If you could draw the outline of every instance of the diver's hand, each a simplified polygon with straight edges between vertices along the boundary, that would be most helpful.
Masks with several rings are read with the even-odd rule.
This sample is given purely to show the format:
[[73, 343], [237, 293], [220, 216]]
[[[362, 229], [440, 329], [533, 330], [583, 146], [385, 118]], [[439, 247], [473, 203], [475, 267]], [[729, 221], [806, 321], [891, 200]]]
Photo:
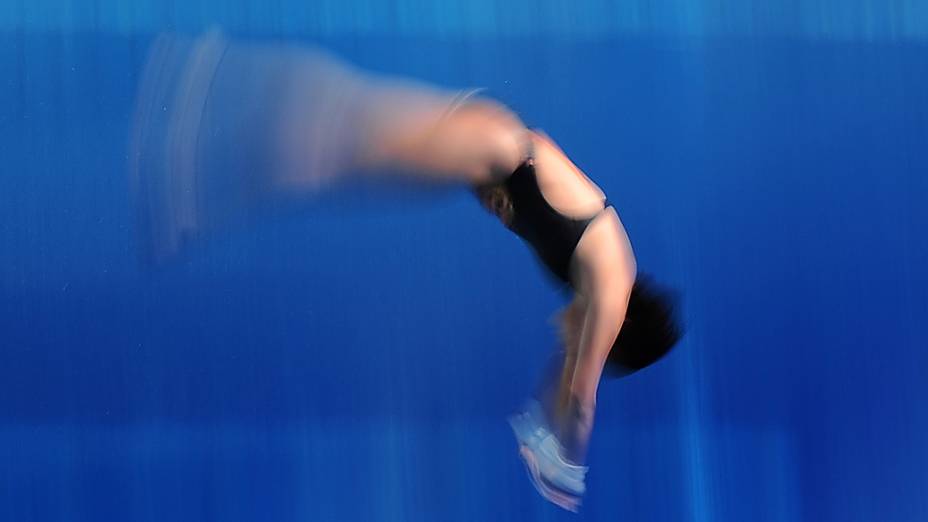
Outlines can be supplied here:
[[573, 512], [578, 512], [582, 497], [560, 490], [547, 480], [545, 474], [542, 470], [545, 466], [533, 450], [526, 446], [520, 446], [520, 454], [528, 470], [530, 479], [533, 485], [542, 497], [563, 509]]
[[519, 450], [533, 485], [544, 498], [567, 510], [576, 512], [581, 502], [581, 498], [585, 491], [585, 476], [588, 468], [569, 463], [563, 456], [563, 447], [544, 421], [544, 417], [538, 402], [529, 402], [525, 412], [510, 417], [509, 422], [520, 447]]

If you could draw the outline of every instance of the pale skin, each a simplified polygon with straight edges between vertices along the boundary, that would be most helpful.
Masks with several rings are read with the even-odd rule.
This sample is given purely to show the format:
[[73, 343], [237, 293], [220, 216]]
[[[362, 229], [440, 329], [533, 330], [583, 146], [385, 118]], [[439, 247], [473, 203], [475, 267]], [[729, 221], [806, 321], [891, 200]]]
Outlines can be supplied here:
[[[635, 259], [626, 232], [614, 208], [604, 208], [604, 194], [547, 135], [529, 130], [510, 109], [489, 99], [466, 96], [407, 80], [374, 75], [350, 66], [324, 53], [230, 44], [214, 33], [197, 41], [192, 57], [172, 70], [173, 51], [183, 46], [166, 38], [158, 44], [146, 72], [134, 125], [131, 175], [149, 244], [148, 255], [158, 262], [177, 252], [186, 242], [224, 224], [237, 210], [298, 195], [315, 195], [323, 188], [349, 179], [354, 175], [377, 177], [400, 173], [415, 175], [425, 181], [483, 189], [500, 183], [531, 157], [543, 197], [560, 214], [580, 219], [594, 217], [574, 250], [570, 268], [575, 295], [560, 317], [565, 360], [544, 401], [548, 421], [564, 449], [564, 457], [576, 464], [584, 463], [593, 423], [598, 387], [607, 358], [623, 323], [636, 273]], [[240, 81], [258, 94], [243, 107], [222, 105]], [[246, 81], [250, 74], [269, 74], [275, 88], [263, 89]], [[553, 491], [554, 501], [571, 510], [579, 500]]]
[[476, 185], [491, 183], [512, 172], [525, 160], [529, 141], [533, 147], [537, 178], [542, 193], [551, 206], [566, 216], [580, 218], [596, 215], [582, 237], [575, 251], [571, 268], [575, 282], [579, 282], [573, 301], [565, 308], [561, 323], [565, 352], [565, 360], [549, 412], [569, 460], [575, 463], [584, 462], [593, 423], [598, 387], [607, 357], [623, 323], [636, 272], [636, 263], [627, 234], [614, 208], [603, 209], [603, 193], [566, 155], [550, 138], [538, 132], [527, 130], [518, 117], [504, 106], [489, 100], [481, 99], [464, 104], [449, 114], [441, 104], [430, 110], [397, 111], [390, 108], [372, 112], [367, 124], [370, 131], [368, 145], [359, 151], [355, 166], [374, 173], [388, 168], [398, 168], [435, 181]]
[[[560, 324], [565, 358], [559, 376], [544, 402], [548, 416], [569, 461], [583, 464], [593, 426], [598, 388], [604, 365], [624, 320], [631, 290], [636, 277], [636, 263], [626, 231], [614, 208], [603, 209], [604, 194], [547, 135], [527, 129], [513, 112], [497, 102], [481, 98], [454, 106], [453, 99], [426, 86], [371, 77], [364, 80], [369, 101], [361, 126], [366, 131], [347, 169], [373, 176], [400, 171], [434, 182], [478, 187], [499, 181], [516, 170], [532, 150], [539, 188], [550, 205], [565, 216], [580, 218], [595, 217], [582, 236], [570, 263], [576, 293], [561, 315]], [[550, 499], [567, 509], [576, 510], [580, 500], [558, 492]], [[279, 189], [294, 190], [304, 185], [304, 178], [278, 178]]]

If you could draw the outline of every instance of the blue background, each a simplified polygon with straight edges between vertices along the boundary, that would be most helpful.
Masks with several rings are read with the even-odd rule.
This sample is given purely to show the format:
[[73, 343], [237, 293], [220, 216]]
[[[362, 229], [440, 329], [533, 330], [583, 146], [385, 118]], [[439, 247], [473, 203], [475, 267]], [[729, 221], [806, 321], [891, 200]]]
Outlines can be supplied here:
[[[3, 2], [0, 14], [0, 521], [88, 520], [463, 521], [484, 520], [825, 521], [928, 521], [928, 239], [928, 47], [928, 7], [909, 1], [740, 2], [735, 5], [674, 1], [506, 3], [327, 2]], [[297, 40], [326, 46], [361, 66], [453, 86], [480, 86], [553, 136], [617, 204], [643, 269], [682, 290], [687, 335], [674, 354], [642, 373], [601, 387], [586, 501], [579, 519], [543, 502], [526, 479], [504, 419], [530, 392], [556, 341], [548, 319], [563, 301], [525, 247], [487, 215], [466, 191], [398, 190], [311, 202], [299, 212], [265, 216], [200, 245], [182, 261], [157, 270], [143, 270], [135, 260], [125, 167], [130, 108], [146, 47], [157, 30], [197, 33], [215, 23], [237, 37]]]

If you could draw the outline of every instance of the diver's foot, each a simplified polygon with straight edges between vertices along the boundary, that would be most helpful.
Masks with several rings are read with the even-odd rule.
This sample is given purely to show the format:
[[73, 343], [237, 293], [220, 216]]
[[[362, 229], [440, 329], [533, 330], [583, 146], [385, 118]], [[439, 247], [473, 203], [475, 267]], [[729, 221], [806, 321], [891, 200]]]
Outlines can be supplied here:
[[188, 243], [198, 237], [203, 229], [197, 165], [197, 147], [201, 123], [211, 83], [226, 45], [219, 32], [211, 32], [194, 41], [167, 35], [159, 36], [152, 46], [140, 82], [131, 138], [129, 169], [140, 255], [143, 262], [152, 265], [158, 264], [174, 256]]

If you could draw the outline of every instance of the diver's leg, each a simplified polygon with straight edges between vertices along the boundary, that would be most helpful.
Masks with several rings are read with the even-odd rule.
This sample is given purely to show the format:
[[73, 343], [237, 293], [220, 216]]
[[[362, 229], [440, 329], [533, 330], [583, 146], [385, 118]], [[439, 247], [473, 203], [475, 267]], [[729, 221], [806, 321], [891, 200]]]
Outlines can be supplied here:
[[[277, 179], [283, 189], [315, 188], [323, 181], [358, 176], [411, 175], [424, 182], [481, 185], [513, 172], [525, 158], [529, 145], [529, 133], [516, 115], [501, 104], [488, 99], [475, 97], [473, 91], [448, 91], [419, 82], [364, 73], [330, 57], [323, 61], [317, 53], [298, 67], [295, 75], [304, 77], [292, 83], [284, 105], [295, 109], [288, 110], [281, 121], [281, 157], [287, 160], [282, 176]], [[342, 150], [336, 164], [320, 165], [320, 158], [334, 159], [329, 150]], [[317, 98], [321, 84], [323, 90], [336, 90], [339, 94]], [[332, 131], [332, 121], [338, 122], [336, 132]]]
[[311, 194], [343, 181], [395, 172], [411, 174], [426, 182], [481, 184], [512, 172], [523, 159], [527, 132], [514, 114], [495, 102], [464, 96], [424, 84], [366, 73], [318, 49], [235, 43], [215, 31], [195, 40], [167, 36], [157, 39], [140, 82], [130, 150], [130, 173], [146, 258], [156, 262], [175, 253], [184, 243], [250, 212], [258, 203]]
[[[503, 105], [485, 98], [470, 98], [461, 102], [436, 94], [430, 96], [427, 91], [416, 92], [415, 87], [403, 94], [398, 93], [405, 87], [375, 81], [368, 101], [370, 108], [363, 126], [368, 132], [365, 147], [359, 151], [358, 163], [367, 170], [388, 171], [396, 168], [420, 175], [423, 179], [472, 185], [481, 185], [512, 173], [526, 157], [530, 138], [527, 130], [518, 117]], [[407, 97], [408, 103], [389, 103], [389, 98], [397, 95]]]

